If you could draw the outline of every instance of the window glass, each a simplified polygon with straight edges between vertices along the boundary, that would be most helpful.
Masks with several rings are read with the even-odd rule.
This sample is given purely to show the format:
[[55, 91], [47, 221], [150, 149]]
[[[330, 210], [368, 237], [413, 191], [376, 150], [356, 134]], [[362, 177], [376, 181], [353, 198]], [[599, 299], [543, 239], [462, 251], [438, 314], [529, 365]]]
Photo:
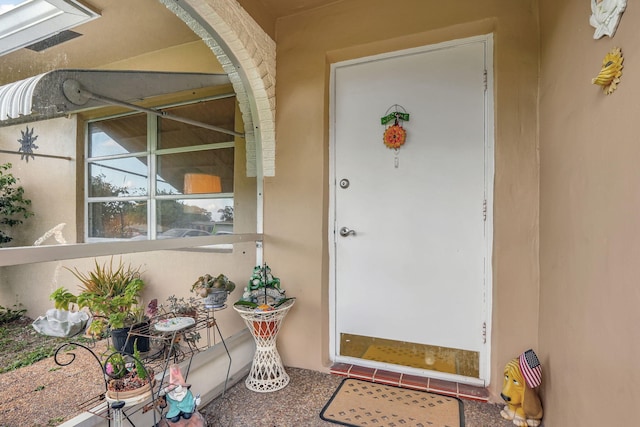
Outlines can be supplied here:
[[219, 199], [193, 199], [171, 200], [158, 200], [157, 205], [157, 221], [158, 238], [188, 237], [195, 235], [206, 235], [229, 234], [233, 232], [233, 198], [221, 198]]
[[157, 194], [185, 194], [222, 193], [233, 193], [234, 185], [234, 147], [163, 155], [158, 156], [157, 173], [158, 184], [157, 189]]
[[[169, 149], [211, 144], [234, 141], [234, 137], [231, 135], [192, 125], [168, 119], [160, 119], [158, 149]], [[210, 101], [163, 109], [162, 111], [179, 117], [183, 117], [232, 131], [235, 125], [235, 96]]]
[[110, 240], [127, 240], [140, 237], [144, 239], [147, 233], [147, 202], [143, 200], [139, 201], [121, 201], [115, 200], [106, 202], [92, 202], [88, 204], [88, 218], [89, 236], [93, 241]]
[[147, 183], [148, 169], [146, 163], [147, 157], [132, 157], [109, 160], [105, 160], [89, 163], [89, 175], [90, 179], [89, 194], [90, 197], [101, 197], [122, 196], [143, 195], [147, 195]]
[[[139, 113], [96, 121], [89, 124], [87, 175], [87, 210], [88, 214], [87, 235], [89, 241], [113, 239], [161, 239], [232, 233], [234, 223], [235, 159], [235, 137], [206, 127], [210, 125], [233, 130], [236, 108], [234, 97], [211, 100], [165, 109], [174, 115], [206, 124], [205, 128], [146, 113]], [[155, 228], [156, 236], [151, 232]]]
[[121, 117], [95, 122], [89, 124], [89, 158], [143, 152], [147, 151], [147, 118], [146, 114], [136, 114], [128, 116]]

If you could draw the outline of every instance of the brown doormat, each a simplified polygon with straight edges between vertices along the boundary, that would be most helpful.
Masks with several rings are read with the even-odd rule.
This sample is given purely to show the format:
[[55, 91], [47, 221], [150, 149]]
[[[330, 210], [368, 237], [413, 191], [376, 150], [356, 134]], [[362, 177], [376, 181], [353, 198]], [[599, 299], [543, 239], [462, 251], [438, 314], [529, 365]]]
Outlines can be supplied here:
[[394, 427], [464, 427], [464, 415], [462, 402], [458, 398], [431, 393], [411, 390], [348, 378], [343, 381], [320, 413], [320, 417], [326, 421], [347, 426], [358, 427]]

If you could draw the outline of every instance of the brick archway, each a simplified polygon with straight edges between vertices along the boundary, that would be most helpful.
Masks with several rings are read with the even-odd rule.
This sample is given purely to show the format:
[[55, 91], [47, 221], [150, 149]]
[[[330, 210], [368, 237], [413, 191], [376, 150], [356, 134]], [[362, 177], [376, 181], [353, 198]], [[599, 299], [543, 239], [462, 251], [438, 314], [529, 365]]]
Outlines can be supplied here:
[[247, 147], [247, 176], [275, 176], [275, 93], [276, 47], [274, 42], [235, 0], [182, 0], [179, 5], [175, 0], [158, 0], [187, 24], [209, 47], [216, 56], [233, 84], [243, 117]]

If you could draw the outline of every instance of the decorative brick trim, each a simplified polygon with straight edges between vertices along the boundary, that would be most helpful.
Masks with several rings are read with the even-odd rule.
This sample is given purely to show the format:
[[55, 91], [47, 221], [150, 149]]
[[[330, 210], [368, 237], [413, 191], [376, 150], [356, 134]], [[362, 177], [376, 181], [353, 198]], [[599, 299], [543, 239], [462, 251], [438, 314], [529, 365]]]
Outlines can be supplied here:
[[[181, 0], [199, 16], [192, 16], [174, 0], [158, 0], [181, 19], [207, 44], [218, 59], [231, 81], [235, 90], [244, 121], [247, 150], [247, 176], [257, 176], [257, 148], [261, 147], [262, 169], [263, 176], [275, 176], [275, 104], [276, 48], [275, 41], [270, 38], [241, 6], [236, 0]], [[228, 53], [221, 45], [227, 46]]]
[[424, 376], [412, 375], [360, 366], [343, 363], [337, 363], [330, 367], [330, 373], [334, 375], [352, 378], [404, 388], [413, 390], [424, 391], [453, 396], [460, 398], [482, 402], [489, 402], [489, 394], [488, 389], [454, 382], [431, 378]]

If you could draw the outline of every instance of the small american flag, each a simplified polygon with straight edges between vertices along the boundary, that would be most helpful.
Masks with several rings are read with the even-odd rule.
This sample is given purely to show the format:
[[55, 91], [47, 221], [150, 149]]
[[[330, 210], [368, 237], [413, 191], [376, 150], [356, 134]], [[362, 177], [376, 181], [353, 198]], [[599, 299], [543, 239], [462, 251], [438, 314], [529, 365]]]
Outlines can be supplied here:
[[520, 369], [524, 377], [527, 384], [530, 388], [538, 387], [541, 383], [541, 378], [542, 368], [540, 363], [535, 353], [531, 348], [520, 355], [519, 360]]

